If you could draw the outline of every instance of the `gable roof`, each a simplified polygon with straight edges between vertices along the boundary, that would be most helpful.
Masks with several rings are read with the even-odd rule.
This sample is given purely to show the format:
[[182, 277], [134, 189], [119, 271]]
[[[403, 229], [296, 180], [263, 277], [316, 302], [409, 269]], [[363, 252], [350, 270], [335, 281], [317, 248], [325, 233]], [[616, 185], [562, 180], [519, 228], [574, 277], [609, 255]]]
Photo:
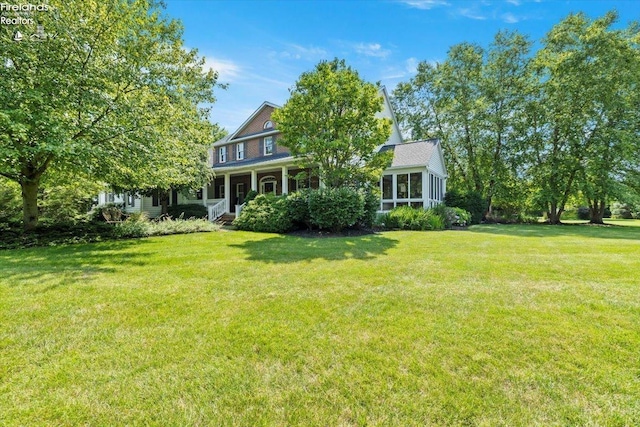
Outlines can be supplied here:
[[264, 101], [259, 108], [254, 111], [249, 118], [242, 123], [238, 129], [229, 136], [229, 140], [234, 139], [255, 117], [259, 115], [262, 110], [267, 107], [278, 108], [282, 108], [277, 105], [267, 101]]
[[439, 140], [437, 139], [429, 139], [431, 140], [415, 141], [392, 145], [385, 145], [380, 148], [380, 152], [393, 151], [394, 155], [390, 168], [401, 167], [411, 167], [418, 166], [422, 167], [428, 165], [433, 155], [438, 152]]

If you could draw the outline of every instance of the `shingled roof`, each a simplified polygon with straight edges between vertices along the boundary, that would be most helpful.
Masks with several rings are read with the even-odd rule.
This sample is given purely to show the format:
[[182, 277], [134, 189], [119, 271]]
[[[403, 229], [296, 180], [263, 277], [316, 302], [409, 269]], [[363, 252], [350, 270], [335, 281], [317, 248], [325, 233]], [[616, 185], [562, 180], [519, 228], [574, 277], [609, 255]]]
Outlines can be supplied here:
[[437, 152], [436, 148], [439, 142], [437, 139], [429, 139], [431, 140], [417, 141], [393, 145], [385, 145], [380, 148], [381, 153], [390, 150], [394, 152], [393, 160], [390, 167], [401, 167], [424, 166], [429, 164], [433, 153]]

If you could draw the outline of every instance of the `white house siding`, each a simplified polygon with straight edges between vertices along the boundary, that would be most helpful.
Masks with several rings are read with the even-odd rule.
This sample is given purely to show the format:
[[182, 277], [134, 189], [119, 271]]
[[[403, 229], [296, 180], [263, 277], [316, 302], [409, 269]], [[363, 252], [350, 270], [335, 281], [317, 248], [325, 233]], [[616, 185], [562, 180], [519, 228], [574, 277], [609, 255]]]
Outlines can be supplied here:
[[439, 176], [444, 178], [446, 175], [446, 171], [441, 154], [441, 150], [436, 150], [431, 157], [429, 163], [429, 168], [432, 173]]

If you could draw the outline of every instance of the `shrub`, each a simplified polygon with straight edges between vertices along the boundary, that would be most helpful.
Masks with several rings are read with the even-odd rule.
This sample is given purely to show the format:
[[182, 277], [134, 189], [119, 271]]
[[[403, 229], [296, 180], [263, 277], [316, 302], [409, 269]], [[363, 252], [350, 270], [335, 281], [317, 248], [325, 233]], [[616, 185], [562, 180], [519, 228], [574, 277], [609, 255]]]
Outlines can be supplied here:
[[122, 215], [122, 211], [124, 208], [123, 204], [108, 203], [108, 204], [97, 206], [92, 209], [88, 214], [89, 219], [95, 221], [101, 222], [105, 222], [106, 220], [103, 214], [105, 211], [111, 214], [115, 214], [119, 211], [120, 215]]
[[589, 220], [590, 218], [590, 211], [588, 207], [582, 206], [577, 209], [577, 218], [581, 220]]
[[466, 226], [470, 224], [471, 218], [471, 214], [465, 210], [460, 208], [456, 208], [445, 206], [444, 204], [440, 204], [433, 208], [432, 207], [433, 212], [437, 214], [442, 219], [444, 224], [444, 228], [449, 229], [453, 226]]
[[323, 189], [312, 191], [309, 196], [309, 205], [311, 224], [321, 229], [328, 229], [336, 232], [340, 231], [346, 227], [350, 227], [356, 224], [364, 215], [364, 196], [354, 189], [348, 188], [338, 188], [336, 189]]
[[240, 216], [233, 221], [233, 225], [242, 230], [262, 232], [269, 232], [282, 233], [288, 231], [292, 228], [292, 222], [289, 215], [289, 210], [287, 205], [286, 196], [263, 195], [259, 195], [254, 199], [246, 204]]
[[486, 207], [486, 202], [480, 193], [473, 191], [465, 193], [461, 193], [454, 190], [450, 190], [445, 194], [444, 201], [445, 205], [451, 207], [455, 207], [463, 209], [469, 212], [471, 216], [471, 223], [476, 224], [481, 223]]
[[295, 229], [305, 227], [309, 229], [311, 228], [311, 221], [309, 207], [309, 196], [312, 190], [304, 189], [289, 194], [286, 199], [288, 215]]
[[620, 219], [632, 219], [634, 216], [634, 207], [629, 204], [616, 202], [611, 205], [611, 213], [613, 218]]
[[251, 201], [255, 199], [255, 197], [259, 195], [259, 193], [258, 192], [254, 190], [250, 190], [246, 195], [244, 199], [244, 203], [246, 204]]
[[150, 235], [149, 228], [149, 224], [144, 222], [138, 221], [125, 221], [115, 225], [112, 234], [114, 238], [138, 238], [145, 237]]
[[395, 208], [387, 213], [380, 216], [377, 221], [379, 225], [387, 229], [423, 230], [441, 230], [445, 228], [445, 220], [433, 210], [417, 209], [407, 206], [402, 206]]
[[141, 223], [147, 225], [148, 233], [149, 236], [192, 233], [203, 232], [209, 232], [218, 230], [219, 226], [203, 218], [197, 219], [173, 219], [169, 217], [165, 217], [159, 221], [143, 222]]
[[18, 184], [3, 177], [0, 177], [0, 223], [19, 223], [22, 218], [22, 202], [20, 186]]
[[371, 228], [376, 220], [377, 212], [380, 206], [380, 195], [376, 192], [371, 189], [362, 191], [363, 203], [363, 212], [362, 216], [357, 220], [358, 224], [365, 228]]
[[182, 218], [186, 219], [191, 218], [199, 218], [197, 219], [207, 218], [208, 212], [207, 207], [201, 204], [179, 204], [177, 205], [169, 206], [167, 210], [168, 215], [174, 218]]

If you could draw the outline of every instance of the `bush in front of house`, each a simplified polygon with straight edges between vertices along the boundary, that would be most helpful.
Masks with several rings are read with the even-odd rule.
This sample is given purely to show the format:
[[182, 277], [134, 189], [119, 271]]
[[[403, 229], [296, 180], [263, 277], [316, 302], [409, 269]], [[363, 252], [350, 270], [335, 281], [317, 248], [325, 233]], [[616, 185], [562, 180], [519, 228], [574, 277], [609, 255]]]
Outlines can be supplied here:
[[256, 195], [257, 197], [259, 193], [258, 192], [254, 190], [250, 190], [246, 195], [244, 199], [244, 203], [246, 204], [251, 201], [255, 199]]
[[101, 222], [105, 222], [107, 221], [104, 214], [106, 212], [108, 217], [115, 218], [119, 218], [113, 220], [121, 220], [123, 213], [124, 209], [124, 205], [119, 203], [107, 203], [107, 204], [96, 206], [88, 213], [88, 218], [93, 221]]
[[292, 228], [303, 228], [310, 229], [312, 228], [310, 211], [309, 208], [309, 199], [311, 192], [316, 190], [303, 189], [292, 193], [288, 194], [286, 198], [288, 214], [292, 224]]
[[471, 220], [471, 214], [467, 211], [463, 209], [454, 207], [450, 207], [443, 204], [440, 204], [431, 209], [432, 211], [443, 219], [445, 229], [450, 229], [454, 226], [466, 226], [470, 224]]
[[208, 212], [207, 207], [201, 204], [179, 204], [177, 205], [168, 206], [167, 210], [167, 214], [173, 218], [184, 218], [182, 219], [196, 218], [198, 219], [207, 218]]
[[358, 224], [362, 227], [367, 228], [371, 228], [374, 224], [377, 216], [377, 212], [380, 207], [380, 196], [379, 191], [375, 191], [374, 189], [368, 189], [366, 190], [362, 190], [361, 192], [363, 200], [363, 211], [362, 215], [358, 220]]
[[364, 196], [356, 189], [346, 188], [329, 188], [312, 191], [309, 196], [309, 207], [311, 224], [320, 229], [330, 230], [334, 232], [338, 232], [345, 228], [356, 225], [359, 219], [363, 218], [364, 214]]
[[409, 206], [401, 206], [395, 208], [388, 212], [378, 217], [377, 224], [381, 227], [387, 229], [420, 230], [443, 230], [445, 227], [445, 220], [432, 209], [413, 208]]
[[283, 233], [290, 230], [292, 226], [292, 222], [289, 213], [286, 196], [276, 196], [269, 194], [265, 195], [263, 194], [257, 196], [251, 201], [245, 205], [240, 216], [233, 221], [233, 225], [240, 230], [263, 232]]
[[217, 231], [220, 227], [204, 218], [196, 219], [174, 219], [170, 217], [164, 217], [158, 220], [151, 221], [144, 215], [132, 215], [125, 221], [116, 224], [113, 228], [112, 236], [117, 239], [124, 238], [138, 238], [152, 236], [206, 232]]
[[470, 223], [475, 224], [479, 224], [482, 220], [487, 204], [481, 194], [473, 191], [465, 193], [461, 193], [454, 190], [446, 191], [444, 198], [444, 205], [451, 207], [456, 207], [465, 210], [471, 214], [471, 218]]

